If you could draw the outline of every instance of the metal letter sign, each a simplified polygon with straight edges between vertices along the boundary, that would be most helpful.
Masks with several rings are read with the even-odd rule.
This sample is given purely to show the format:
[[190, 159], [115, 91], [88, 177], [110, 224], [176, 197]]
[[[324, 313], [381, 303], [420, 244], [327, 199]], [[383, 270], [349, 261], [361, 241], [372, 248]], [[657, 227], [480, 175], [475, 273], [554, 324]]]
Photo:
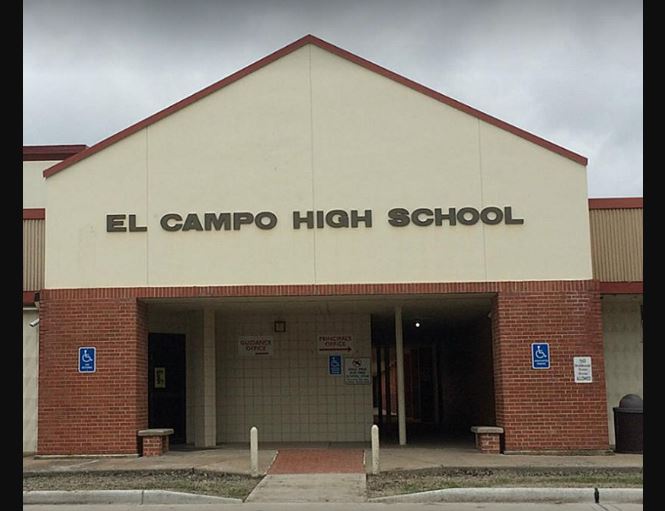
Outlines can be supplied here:
[[79, 372], [84, 373], [92, 373], [96, 372], [96, 347], [79, 347]]
[[338, 376], [342, 374], [342, 359], [341, 355], [329, 355], [329, 375]]
[[532, 343], [531, 347], [532, 369], [550, 369], [550, 362], [549, 343]]

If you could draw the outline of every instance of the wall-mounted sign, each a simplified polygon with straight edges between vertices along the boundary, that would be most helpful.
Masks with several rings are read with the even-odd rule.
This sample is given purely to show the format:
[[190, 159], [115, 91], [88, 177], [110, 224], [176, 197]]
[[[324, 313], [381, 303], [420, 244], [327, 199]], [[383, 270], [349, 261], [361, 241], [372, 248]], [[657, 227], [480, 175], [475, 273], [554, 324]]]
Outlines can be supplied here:
[[79, 364], [78, 371], [81, 373], [92, 373], [96, 372], [96, 347], [79, 347]]
[[[423, 207], [410, 210], [403, 208], [392, 208], [385, 213], [387, 224], [396, 227], [404, 227], [411, 224], [418, 227], [437, 226], [470, 226], [480, 223], [488, 225], [504, 224], [509, 225], [524, 225], [524, 219], [514, 217], [511, 206], [488, 206], [481, 208], [466, 206], [459, 208], [433, 208]], [[274, 212], [264, 211], [256, 213], [243, 211], [239, 212], [213, 212], [180, 214], [175, 212], [168, 212], [161, 215], [159, 223], [162, 230], [170, 232], [183, 231], [238, 231], [244, 226], [253, 226], [262, 230], [270, 230], [278, 225], [278, 217]], [[356, 210], [333, 209], [325, 210], [291, 211], [292, 229], [353, 228], [372, 228], [373, 213], [372, 209]], [[136, 214], [106, 214], [106, 232], [147, 232], [148, 226], [142, 225]]]
[[593, 383], [592, 372], [592, 364], [591, 357], [587, 356], [573, 358], [574, 370], [574, 379], [575, 383]]
[[531, 353], [532, 369], [550, 369], [550, 358], [549, 343], [531, 343]]
[[240, 336], [238, 339], [238, 353], [242, 356], [271, 356], [273, 353], [273, 336]]
[[154, 367], [154, 388], [159, 389], [166, 389], [166, 367]]
[[342, 359], [341, 355], [330, 355], [329, 358], [328, 371], [329, 369], [329, 375], [336, 376], [340, 376], [342, 373]]
[[318, 353], [323, 354], [338, 353], [343, 352], [350, 353], [352, 350], [352, 335], [318, 335]]
[[367, 385], [371, 384], [370, 358], [344, 358], [344, 380], [345, 384], [354, 384]]

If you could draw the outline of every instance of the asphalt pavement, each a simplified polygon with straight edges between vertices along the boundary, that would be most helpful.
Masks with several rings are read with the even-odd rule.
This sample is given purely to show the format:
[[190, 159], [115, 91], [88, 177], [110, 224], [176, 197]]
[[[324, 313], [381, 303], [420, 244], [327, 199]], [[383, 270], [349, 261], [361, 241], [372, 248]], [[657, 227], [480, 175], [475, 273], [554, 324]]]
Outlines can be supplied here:
[[198, 511], [351, 511], [355, 510], [366, 511], [430, 511], [434, 509], [441, 511], [532, 511], [536, 509], [540, 511], [642, 511], [642, 504], [589, 504], [575, 503], [569, 504], [539, 503], [535, 509], [532, 503], [498, 503], [494, 504], [462, 503], [444, 503], [434, 504], [416, 503], [355, 503], [351, 505], [347, 503], [244, 503], [242, 504], [218, 504], [208, 505], [202, 504], [180, 505], [146, 505], [138, 506], [134, 504], [116, 505], [27, 505], [23, 507], [24, 511]]

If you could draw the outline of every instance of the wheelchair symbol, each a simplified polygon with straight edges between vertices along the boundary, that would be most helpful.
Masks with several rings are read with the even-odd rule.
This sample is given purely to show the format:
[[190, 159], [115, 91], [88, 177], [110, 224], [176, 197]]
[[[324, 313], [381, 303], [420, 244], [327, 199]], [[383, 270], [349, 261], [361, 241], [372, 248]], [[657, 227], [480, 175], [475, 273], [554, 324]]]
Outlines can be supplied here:
[[87, 363], [89, 363], [93, 361], [93, 358], [89, 355], [87, 350], [84, 350], [81, 358], [82, 362]]
[[547, 355], [543, 350], [542, 352], [542, 347], [539, 345], [536, 346], [535, 357], [538, 359], [542, 359], [547, 357]]

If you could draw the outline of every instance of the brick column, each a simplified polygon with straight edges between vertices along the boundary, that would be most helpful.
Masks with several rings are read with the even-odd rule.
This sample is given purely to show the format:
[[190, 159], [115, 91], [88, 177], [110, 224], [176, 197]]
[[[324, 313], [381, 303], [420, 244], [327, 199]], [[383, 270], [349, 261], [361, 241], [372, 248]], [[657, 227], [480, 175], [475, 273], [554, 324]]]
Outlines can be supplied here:
[[[148, 427], [147, 372], [147, 337], [146, 306], [134, 298], [84, 298], [74, 292], [61, 292], [52, 298], [45, 289], [40, 306], [39, 383], [38, 454], [139, 454], [137, 431]], [[95, 373], [78, 373], [78, 347], [96, 346], [97, 367]]]
[[[504, 427], [505, 452], [538, 451], [588, 451], [609, 449], [608, 435], [601, 314], [599, 293], [595, 281], [570, 283], [569, 290], [553, 290], [546, 282], [540, 283], [542, 290], [530, 289], [500, 290], [494, 300], [492, 314], [494, 373], [497, 426]], [[535, 342], [548, 342], [550, 346], [551, 369], [531, 369], [531, 345]], [[573, 356], [592, 356], [593, 383], [574, 383]]]

